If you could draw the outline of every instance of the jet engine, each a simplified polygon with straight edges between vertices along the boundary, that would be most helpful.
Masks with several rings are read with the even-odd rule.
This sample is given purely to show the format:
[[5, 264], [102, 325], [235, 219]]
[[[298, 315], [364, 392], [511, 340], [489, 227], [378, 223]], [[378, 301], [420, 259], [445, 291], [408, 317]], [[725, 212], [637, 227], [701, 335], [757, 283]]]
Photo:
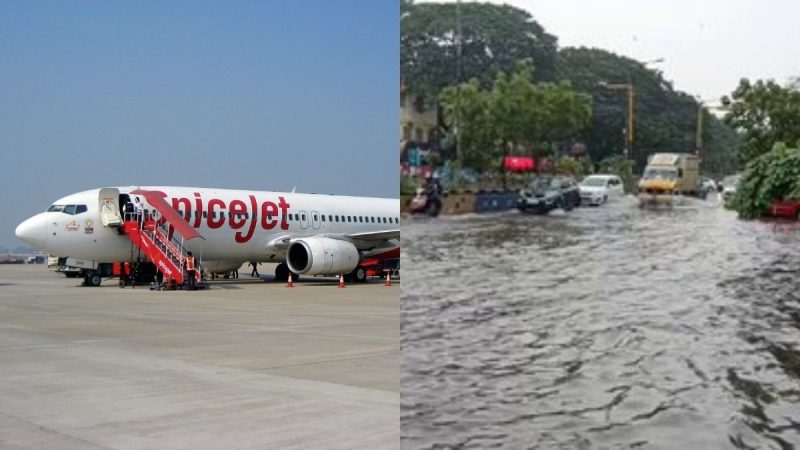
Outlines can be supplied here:
[[314, 275], [334, 275], [351, 273], [357, 266], [360, 259], [358, 251], [352, 243], [341, 240], [319, 237], [310, 237], [292, 241], [288, 248], [287, 255], [287, 264], [292, 273]]

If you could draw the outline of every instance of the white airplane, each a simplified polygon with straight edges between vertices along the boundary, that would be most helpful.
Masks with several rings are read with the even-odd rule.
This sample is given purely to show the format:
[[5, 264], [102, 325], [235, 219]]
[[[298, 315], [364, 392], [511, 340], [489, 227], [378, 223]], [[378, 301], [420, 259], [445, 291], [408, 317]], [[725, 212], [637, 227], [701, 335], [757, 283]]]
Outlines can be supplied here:
[[[247, 261], [278, 262], [275, 274], [277, 280], [286, 280], [289, 273], [315, 275], [348, 275], [357, 282], [366, 280], [366, 270], [360, 263], [366, 259], [377, 260], [400, 259], [399, 200], [378, 198], [185, 187], [159, 186], [155, 187], [119, 187], [95, 189], [72, 194], [55, 201], [47, 210], [24, 221], [16, 229], [17, 238], [50, 255], [67, 256], [104, 263], [131, 261], [137, 249], [134, 243], [136, 216], [125, 210], [125, 206], [136, 203], [143, 209], [137, 229], [150, 218], [150, 231], [154, 223], [172, 243], [181, 247], [181, 252], [192, 251], [204, 268], [214, 271], [234, 270]], [[164, 240], [163, 249], [171, 245]]]

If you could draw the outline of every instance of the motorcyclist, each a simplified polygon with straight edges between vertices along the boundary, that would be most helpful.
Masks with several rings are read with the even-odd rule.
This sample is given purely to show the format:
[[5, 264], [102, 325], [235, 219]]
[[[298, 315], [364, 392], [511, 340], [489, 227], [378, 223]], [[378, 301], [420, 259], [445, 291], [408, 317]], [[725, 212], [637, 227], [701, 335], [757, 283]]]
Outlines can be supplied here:
[[429, 198], [438, 200], [442, 197], [443, 189], [440, 183], [438, 176], [434, 175], [428, 175], [426, 178], [426, 182], [424, 188], [424, 192]]
[[425, 184], [418, 191], [419, 204], [417, 206], [417, 211], [426, 213], [430, 216], [434, 217], [438, 216], [442, 206], [443, 189], [439, 181], [438, 177], [429, 175], [425, 178]]

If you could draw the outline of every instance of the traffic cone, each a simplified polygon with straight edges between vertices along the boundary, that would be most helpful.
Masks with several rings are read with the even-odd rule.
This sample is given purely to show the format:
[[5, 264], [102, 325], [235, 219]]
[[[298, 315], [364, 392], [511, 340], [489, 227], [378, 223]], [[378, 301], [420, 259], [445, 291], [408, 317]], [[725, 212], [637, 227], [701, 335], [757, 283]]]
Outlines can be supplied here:
[[290, 287], [290, 288], [294, 287], [293, 284], [292, 274], [290, 271], [288, 275], [288, 279], [287, 286], [285, 287]]
[[338, 286], [340, 288], [345, 288], [344, 280], [343, 275], [340, 275], [340, 278]]
[[392, 285], [390, 277], [390, 273], [388, 270], [386, 273], [386, 277], [385, 286], [387, 287], [391, 287]]

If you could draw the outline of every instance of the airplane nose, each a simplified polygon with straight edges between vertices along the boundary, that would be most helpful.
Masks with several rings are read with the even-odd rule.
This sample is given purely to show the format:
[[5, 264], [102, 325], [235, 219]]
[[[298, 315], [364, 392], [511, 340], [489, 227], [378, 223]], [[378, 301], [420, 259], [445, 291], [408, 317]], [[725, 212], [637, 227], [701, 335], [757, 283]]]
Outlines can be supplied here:
[[15, 233], [18, 238], [24, 242], [40, 250], [45, 249], [46, 239], [46, 224], [45, 219], [41, 214], [32, 217], [26, 220], [16, 227]]

